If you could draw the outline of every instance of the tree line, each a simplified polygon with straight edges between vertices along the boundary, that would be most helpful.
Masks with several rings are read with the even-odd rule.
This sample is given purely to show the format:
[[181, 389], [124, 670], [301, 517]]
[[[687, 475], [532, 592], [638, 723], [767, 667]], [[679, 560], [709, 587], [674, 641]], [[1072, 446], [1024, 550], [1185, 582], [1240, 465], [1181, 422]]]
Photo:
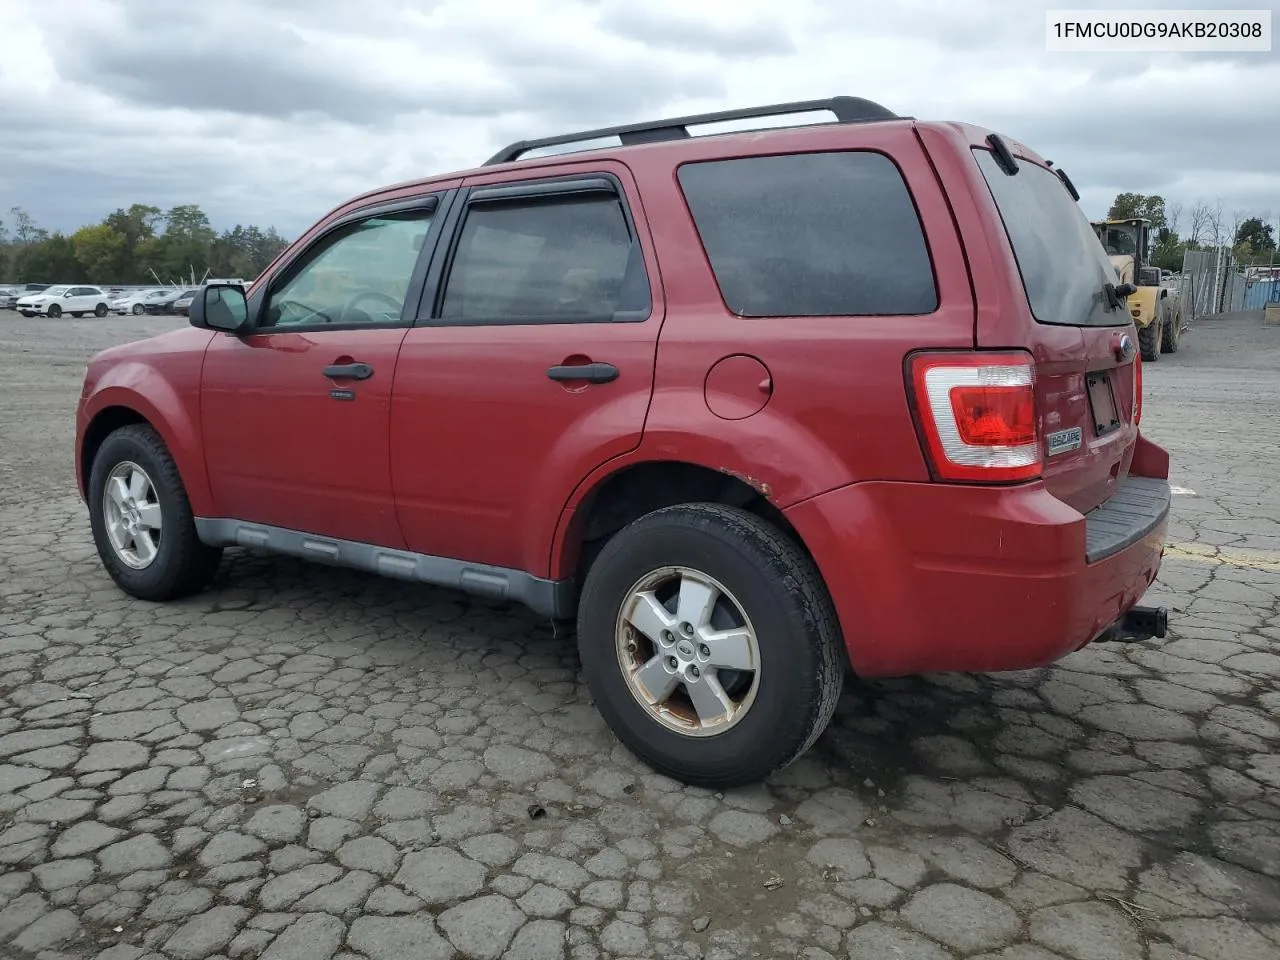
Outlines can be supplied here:
[[1179, 201], [1167, 202], [1162, 196], [1123, 192], [1117, 195], [1107, 214], [1108, 219], [1146, 218], [1150, 220], [1155, 242], [1152, 264], [1175, 272], [1181, 271], [1185, 252], [1194, 250], [1230, 247], [1237, 263], [1245, 265], [1264, 265], [1280, 262], [1280, 254], [1277, 250], [1276, 224], [1269, 212], [1251, 216], [1242, 211], [1226, 212], [1222, 199], [1211, 203], [1202, 199], [1189, 206]]
[[69, 234], [44, 229], [21, 207], [11, 208], [9, 218], [0, 220], [0, 281], [62, 283], [122, 284], [189, 283], [207, 276], [254, 279], [288, 244], [274, 229], [238, 225], [219, 234], [198, 205], [180, 205], [165, 209], [136, 202], [127, 209], [119, 208], [98, 223], [87, 225]]

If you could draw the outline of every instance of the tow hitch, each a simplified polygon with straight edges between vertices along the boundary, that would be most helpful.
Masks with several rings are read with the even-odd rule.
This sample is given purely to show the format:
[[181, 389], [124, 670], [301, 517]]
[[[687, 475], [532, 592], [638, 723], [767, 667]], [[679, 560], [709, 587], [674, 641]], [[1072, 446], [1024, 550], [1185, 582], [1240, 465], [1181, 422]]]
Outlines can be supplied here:
[[1094, 642], [1138, 642], [1154, 638], [1164, 638], [1167, 632], [1168, 622], [1168, 610], [1164, 607], [1153, 607], [1135, 606], [1104, 630]]

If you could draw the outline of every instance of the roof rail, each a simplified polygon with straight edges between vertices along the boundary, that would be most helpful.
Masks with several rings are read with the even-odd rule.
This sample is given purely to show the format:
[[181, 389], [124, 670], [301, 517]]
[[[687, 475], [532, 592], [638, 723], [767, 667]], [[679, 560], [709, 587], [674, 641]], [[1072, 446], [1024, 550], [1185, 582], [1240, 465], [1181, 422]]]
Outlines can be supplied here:
[[688, 126], [776, 116], [824, 110], [833, 113], [838, 123], [853, 123], [901, 119], [896, 115], [876, 102], [846, 95], [832, 98], [784, 103], [621, 125], [532, 140], [517, 141], [505, 147], [485, 162], [485, 166], [511, 162], [531, 150], [617, 136], [622, 146], [688, 138]]

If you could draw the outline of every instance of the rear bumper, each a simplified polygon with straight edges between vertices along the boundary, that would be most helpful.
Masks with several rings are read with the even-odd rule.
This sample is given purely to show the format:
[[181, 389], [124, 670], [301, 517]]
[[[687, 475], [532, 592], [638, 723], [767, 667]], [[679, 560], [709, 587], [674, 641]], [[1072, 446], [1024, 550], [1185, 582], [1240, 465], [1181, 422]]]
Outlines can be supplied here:
[[[1160, 569], [1168, 522], [1169, 486], [1165, 478], [1131, 477], [1107, 504], [1085, 516], [1053, 496], [1038, 482], [1004, 488], [922, 483], [868, 482], [845, 487], [801, 503], [784, 511], [813, 554], [834, 601], [854, 671], [867, 678], [949, 671], [978, 672], [1026, 669], [1049, 664], [1093, 641], [1140, 601]], [[1147, 449], [1139, 460], [1160, 464], [1164, 452], [1140, 438]]]

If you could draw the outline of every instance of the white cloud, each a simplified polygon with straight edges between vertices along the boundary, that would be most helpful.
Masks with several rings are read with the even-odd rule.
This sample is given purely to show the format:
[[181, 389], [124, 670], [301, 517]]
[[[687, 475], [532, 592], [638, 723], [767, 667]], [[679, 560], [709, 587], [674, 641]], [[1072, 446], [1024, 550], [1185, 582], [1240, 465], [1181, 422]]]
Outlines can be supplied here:
[[1280, 215], [1280, 107], [1280, 59], [1275, 55], [1082, 55], [1045, 52], [1044, 8], [1019, 0], [868, 2], [864, 0], [519, 0], [448, 0], [413, 8], [397, 0], [239, 0], [181, 6], [164, 0], [8, 0], [0, 9], [6, 52], [0, 65], [0, 210], [22, 205], [43, 225], [70, 230], [131, 202], [200, 204], [219, 226], [253, 222], [294, 235], [342, 199], [384, 183], [477, 165], [508, 140], [683, 113], [846, 93], [877, 100], [898, 113], [925, 119], [957, 119], [990, 126], [1030, 145], [1072, 173], [1087, 213], [1099, 215], [1118, 191], [1158, 192], [1185, 202], [1222, 197], [1225, 209]]

